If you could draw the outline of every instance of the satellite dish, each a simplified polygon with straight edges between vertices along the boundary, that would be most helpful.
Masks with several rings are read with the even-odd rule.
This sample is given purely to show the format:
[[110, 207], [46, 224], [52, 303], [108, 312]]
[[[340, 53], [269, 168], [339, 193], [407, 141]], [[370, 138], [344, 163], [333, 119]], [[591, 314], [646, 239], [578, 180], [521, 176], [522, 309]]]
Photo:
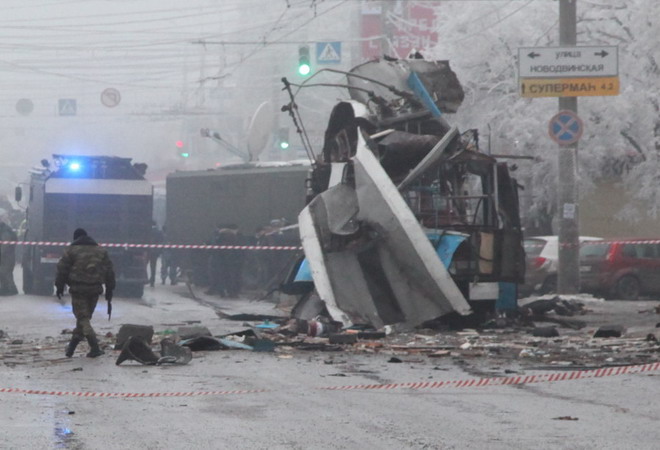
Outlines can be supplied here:
[[274, 116], [270, 102], [265, 101], [259, 105], [250, 122], [248, 130], [247, 144], [247, 148], [251, 161], [257, 160], [259, 156], [266, 147], [271, 136], [274, 122]]

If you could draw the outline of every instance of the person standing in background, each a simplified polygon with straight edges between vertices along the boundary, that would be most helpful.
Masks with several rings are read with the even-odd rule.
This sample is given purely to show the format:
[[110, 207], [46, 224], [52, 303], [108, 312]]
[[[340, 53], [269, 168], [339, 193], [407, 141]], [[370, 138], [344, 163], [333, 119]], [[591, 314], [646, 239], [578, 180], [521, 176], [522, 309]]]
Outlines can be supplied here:
[[[0, 296], [9, 296], [18, 294], [18, 291], [14, 281], [13, 273], [16, 262], [15, 251], [16, 253], [16, 243], [12, 244], [0, 244]], [[4, 221], [0, 221], [0, 241], [8, 241], [17, 242], [17, 236], [13, 229]]]
[[[157, 262], [162, 252], [162, 248], [149, 248], [148, 253], [149, 279], [149, 283], [151, 287], [155, 286], [156, 273], [157, 267]], [[154, 244], [156, 245], [164, 243], [164, 236], [163, 232], [159, 229], [156, 222], [152, 220], [152, 225], [150, 237], [150, 244]]]

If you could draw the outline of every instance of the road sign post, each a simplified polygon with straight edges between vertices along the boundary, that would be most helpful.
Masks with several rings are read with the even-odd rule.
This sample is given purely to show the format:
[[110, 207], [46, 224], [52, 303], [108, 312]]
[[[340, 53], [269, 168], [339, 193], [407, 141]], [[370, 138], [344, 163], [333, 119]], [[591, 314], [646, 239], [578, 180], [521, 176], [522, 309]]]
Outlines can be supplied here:
[[576, 46], [577, 10], [575, 0], [559, 0], [559, 47], [519, 47], [518, 58], [519, 85], [521, 97], [558, 97], [559, 113], [552, 118], [549, 125], [549, 136], [559, 145], [558, 158], [558, 185], [557, 189], [559, 224], [559, 245], [558, 294], [573, 294], [579, 292], [579, 211], [577, 205], [577, 146], [582, 133], [583, 125], [577, 114], [577, 99], [581, 96], [606, 96], [619, 94], [618, 51], [617, 46]]
[[[560, 145], [558, 153], [558, 205], [559, 225], [558, 239], [559, 243], [558, 260], [558, 277], [557, 294], [574, 294], [579, 293], [580, 287], [579, 260], [579, 218], [577, 178], [577, 170], [578, 130], [572, 128], [574, 124], [563, 123], [563, 117], [576, 120], [578, 109], [578, 96], [559, 97], [558, 102], [559, 109], [558, 120], [566, 127], [573, 130], [574, 142], [566, 145]], [[559, 0], [559, 45], [574, 47], [576, 43], [577, 13], [576, 2], [572, 0]], [[566, 110], [573, 114], [562, 115]]]

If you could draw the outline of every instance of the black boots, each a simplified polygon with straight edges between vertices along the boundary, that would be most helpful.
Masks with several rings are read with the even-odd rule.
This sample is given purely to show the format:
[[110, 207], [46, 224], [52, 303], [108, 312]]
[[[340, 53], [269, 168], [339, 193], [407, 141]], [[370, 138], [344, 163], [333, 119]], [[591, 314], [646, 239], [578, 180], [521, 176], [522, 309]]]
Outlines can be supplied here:
[[88, 352], [86, 356], [90, 358], [94, 358], [102, 355], [106, 352], [100, 349], [96, 336], [87, 336], [87, 341], [90, 347], [90, 351]]
[[[98, 341], [96, 336], [87, 336], [87, 341], [90, 347], [90, 351], [86, 355], [87, 357], [94, 358], [103, 355], [104, 351], [100, 349]], [[81, 341], [81, 339], [77, 337], [72, 337], [69, 343], [66, 348], [65, 353], [66, 357], [72, 357], [78, 345]]]
[[81, 340], [81, 339], [76, 337], [72, 337], [69, 343], [66, 348], [65, 352], [65, 356], [71, 358], [73, 355], [77, 346]]

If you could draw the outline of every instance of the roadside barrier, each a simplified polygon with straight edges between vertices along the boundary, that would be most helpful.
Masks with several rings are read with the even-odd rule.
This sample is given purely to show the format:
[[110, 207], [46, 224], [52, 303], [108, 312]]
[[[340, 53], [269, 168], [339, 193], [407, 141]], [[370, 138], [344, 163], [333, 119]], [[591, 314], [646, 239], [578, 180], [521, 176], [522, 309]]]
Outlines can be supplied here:
[[[414, 390], [446, 388], [451, 389], [479, 388], [499, 386], [516, 386], [520, 385], [600, 378], [623, 375], [641, 374], [660, 370], [660, 362], [641, 365], [621, 366], [577, 371], [549, 373], [508, 377], [494, 377], [441, 381], [432, 381], [401, 383], [349, 385], [320, 387], [313, 389], [328, 391], [386, 390], [407, 389]], [[93, 398], [143, 398], [166, 397], [188, 397], [230, 395], [274, 392], [267, 389], [243, 390], [210, 391], [172, 392], [127, 393], [52, 391], [14, 388], [0, 388], [0, 393], [15, 393], [29, 395], [62, 396]]]

